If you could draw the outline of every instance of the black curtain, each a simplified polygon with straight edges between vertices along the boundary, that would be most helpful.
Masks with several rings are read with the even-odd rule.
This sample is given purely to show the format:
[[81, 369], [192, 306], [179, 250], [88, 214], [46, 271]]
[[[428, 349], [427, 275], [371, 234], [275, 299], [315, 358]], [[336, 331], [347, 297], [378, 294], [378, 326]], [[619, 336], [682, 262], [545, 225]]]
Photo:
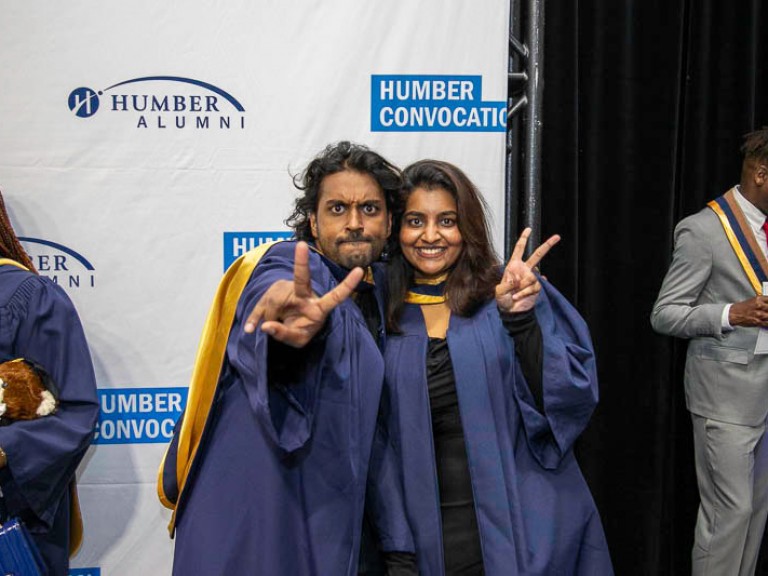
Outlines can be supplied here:
[[[578, 457], [601, 512], [618, 576], [688, 574], [698, 496], [694, 470], [690, 416], [684, 407], [683, 370], [686, 342], [654, 334], [648, 318], [671, 256], [673, 226], [739, 181], [741, 158], [739, 150], [743, 134], [768, 123], [768, 45], [763, 36], [768, 30], [768, 9], [758, 0], [585, 0], [545, 2], [544, 125], [542, 159], [542, 239], [557, 231], [564, 238], [544, 262], [544, 272], [583, 313], [591, 328], [600, 369], [601, 403], [577, 448]], [[768, 574], [768, 563], [762, 560], [757, 573]]]

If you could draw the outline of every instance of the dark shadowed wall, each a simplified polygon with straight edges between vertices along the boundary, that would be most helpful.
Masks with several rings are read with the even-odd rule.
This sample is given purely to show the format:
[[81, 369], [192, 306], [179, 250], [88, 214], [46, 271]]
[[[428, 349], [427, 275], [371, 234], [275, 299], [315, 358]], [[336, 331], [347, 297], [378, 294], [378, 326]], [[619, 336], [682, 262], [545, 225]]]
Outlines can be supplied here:
[[[739, 151], [742, 134], [768, 123], [768, 8], [758, 0], [579, 0], [546, 3], [542, 218], [542, 238], [556, 232], [565, 238], [545, 261], [544, 273], [574, 302], [590, 324], [597, 352], [601, 381], [601, 405], [577, 447], [579, 458], [600, 508], [618, 576], [690, 574], [690, 553], [698, 497], [695, 480], [690, 418], [685, 408], [682, 373], [686, 343], [655, 334], [648, 323], [650, 312], [671, 256], [674, 224], [738, 182], [741, 159]], [[758, 573], [768, 575], [768, 562], [762, 561]]]

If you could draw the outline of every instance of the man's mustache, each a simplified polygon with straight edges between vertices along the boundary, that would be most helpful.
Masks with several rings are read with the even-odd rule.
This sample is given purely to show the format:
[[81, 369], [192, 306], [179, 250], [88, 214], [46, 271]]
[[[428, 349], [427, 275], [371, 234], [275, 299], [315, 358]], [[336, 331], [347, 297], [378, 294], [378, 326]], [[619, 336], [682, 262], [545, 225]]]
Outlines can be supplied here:
[[351, 242], [365, 242], [370, 243], [374, 240], [371, 236], [365, 235], [361, 233], [351, 233], [344, 237], [336, 239], [335, 243], [337, 246], [344, 243]]

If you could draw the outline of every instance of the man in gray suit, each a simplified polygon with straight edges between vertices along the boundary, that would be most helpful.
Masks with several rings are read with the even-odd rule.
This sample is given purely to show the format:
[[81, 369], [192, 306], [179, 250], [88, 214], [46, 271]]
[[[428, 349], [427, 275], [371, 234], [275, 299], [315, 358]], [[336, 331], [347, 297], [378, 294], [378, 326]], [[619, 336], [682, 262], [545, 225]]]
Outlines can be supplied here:
[[684, 379], [687, 406], [692, 416], [697, 477], [700, 499], [692, 558], [694, 576], [753, 575], [768, 513], [768, 438], [764, 439], [768, 407], [768, 296], [768, 269], [765, 224], [768, 211], [768, 128], [747, 134], [742, 149], [744, 156], [740, 183], [696, 214], [683, 219], [675, 229], [675, 251], [650, 318], [653, 328], [660, 333], [689, 339]]

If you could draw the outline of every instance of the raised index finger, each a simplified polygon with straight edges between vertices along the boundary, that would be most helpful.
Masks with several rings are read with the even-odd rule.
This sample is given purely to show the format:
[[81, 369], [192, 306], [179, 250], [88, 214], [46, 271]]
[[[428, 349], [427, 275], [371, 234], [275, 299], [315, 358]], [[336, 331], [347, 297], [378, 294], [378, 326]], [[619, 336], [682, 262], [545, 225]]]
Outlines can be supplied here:
[[294, 262], [294, 291], [297, 298], [308, 298], [312, 296], [310, 271], [309, 266], [309, 248], [306, 242], [301, 241], [296, 243]]
[[548, 239], [535, 250], [530, 257], [526, 260], [526, 264], [529, 268], [534, 269], [537, 267], [540, 262], [549, 251], [553, 247], [559, 242], [561, 238], [559, 235], [555, 234]]
[[516, 260], [522, 260], [522, 257], [525, 251], [526, 246], [532, 230], [530, 227], [526, 227], [522, 232], [516, 243], [509, 261]]

